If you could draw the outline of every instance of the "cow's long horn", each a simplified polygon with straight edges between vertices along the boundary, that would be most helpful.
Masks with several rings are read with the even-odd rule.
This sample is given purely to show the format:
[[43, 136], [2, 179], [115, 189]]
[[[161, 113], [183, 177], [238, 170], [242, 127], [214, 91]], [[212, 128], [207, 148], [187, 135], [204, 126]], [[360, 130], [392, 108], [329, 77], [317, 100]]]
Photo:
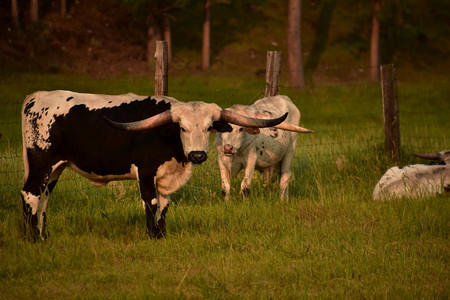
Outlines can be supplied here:
[[290, 131], [302, 133], [311, 133], [315, 131], [309, 129], [291, 124], [286, 122], [283, 122], [277, 125], [273, 127], [275, 128]]
[[420, 154], [414, 153], [415, 156], [426, 159], [438, 161], [441, 161], [448, 165], [449, 163], [450, 165], [450, 150], [445, 150], [437, 153], [427, 154]]
[[149, 130], [163, 125], [172, 122], [172, 118], [169, 110], [163, 112], [143, 120], [132, 122], [124, 123], [116, 122], [111, 120], [106, 117], [104, 118], [114, 127], [120, 129], [132, 131]]
[[414, 153], [415, 156], [421, 158], [431, 160], [441, 160], [442, 158], [442, 157], [441, 153], [437, 152], [439, 153], [425, 154]]
[[288, 113], [286, 113], [282, 116], [278, 118], [272, 119], [258, 119], [245, 116], [241, 115], [225, 109], [221, 110], [221, 120], [226, 122], [245, 127], [256, 128], [273, 127], [283, 122], [287, 118]]

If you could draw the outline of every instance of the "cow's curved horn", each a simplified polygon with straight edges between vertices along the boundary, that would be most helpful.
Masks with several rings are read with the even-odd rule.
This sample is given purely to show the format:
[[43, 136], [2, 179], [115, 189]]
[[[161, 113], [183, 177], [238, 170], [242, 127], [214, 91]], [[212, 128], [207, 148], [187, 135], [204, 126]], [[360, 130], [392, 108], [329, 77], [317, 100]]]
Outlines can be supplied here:
[[245, 127], [254, 128], [273, 127], [283, 122], [287, 118], [288, 113], [286, 113], [282, 116], [278, 118], [272, 119], [258, 119], [245, 116], [241, 115], [225, 109], [221, 110], [221, 115], [220, 120], [237, 125]]
[[311, 133], [315, 131], [309, 129], [291, 124], [286, 122], [283, 122], [277, 125], [273, 127], [275, 128], [290, 131], [302, 133]]
[[441, 153], [437, 152], [439, 153], [424, 154], [414, 153], [415, 156], [421, 158], [431, 160], [441, 160], [442, 158], [442, 157]]
[[124, 123], [116, 122], [111, 120], [106, 117], [103, 117], [114, 127], [120, 129], [132, 131], [149, 130], [163, 125], [172, 122], [172, 118], [169, 110], [163, 112], [143, 120], [132, 122]]
[[446, 163], [446, 164], [450, 164], [450, 150], [445, 150], [440, 152], [428, 154], [422, 154], [414, 153], [415, 156], [426, 159], [431, 160], [442, 161]]

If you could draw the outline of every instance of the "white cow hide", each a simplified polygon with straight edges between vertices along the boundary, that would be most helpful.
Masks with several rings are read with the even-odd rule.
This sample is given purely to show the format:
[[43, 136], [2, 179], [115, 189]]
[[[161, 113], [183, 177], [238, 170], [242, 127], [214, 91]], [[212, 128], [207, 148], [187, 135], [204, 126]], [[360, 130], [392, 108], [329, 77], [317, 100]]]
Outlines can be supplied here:
[[[373, 195], [373, 200], [381, 200], [404, 197], [425, 197], [444, 193], [450, 186], [450, 165], [447, 161], [448, 152], [444, 151], [436, 154], [440, 161], [447, 162], [447, 164], [437, 165], [431, 165], [419, 164], [409, 165], [402, 168], [397, 167], [393, 167], [386, 171], [374, 188]], [[432, 158], [436, 160], [438, 158]], [[424, 157], [419, 155], [417, 156]]]

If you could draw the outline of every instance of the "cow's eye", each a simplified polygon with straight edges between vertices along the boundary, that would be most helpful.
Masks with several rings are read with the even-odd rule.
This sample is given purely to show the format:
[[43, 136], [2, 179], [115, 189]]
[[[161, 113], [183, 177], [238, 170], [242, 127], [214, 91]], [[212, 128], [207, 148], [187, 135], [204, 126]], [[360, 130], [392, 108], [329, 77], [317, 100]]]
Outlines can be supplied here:
[[182, 132], [186, 132], [186, 129], [182, 127], [180, 127], [180, 128]]
[[241, 132], [245, 129], [242, 127], [240, 129], [239, 127], [239, 132]]

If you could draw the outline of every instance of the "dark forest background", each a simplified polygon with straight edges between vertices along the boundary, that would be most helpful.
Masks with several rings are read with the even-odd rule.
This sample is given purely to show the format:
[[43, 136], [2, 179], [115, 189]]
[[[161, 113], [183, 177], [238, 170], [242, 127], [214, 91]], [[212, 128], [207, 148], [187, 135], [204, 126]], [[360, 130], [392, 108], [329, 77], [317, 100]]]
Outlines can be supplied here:
[[[38, 0], [38, 20], [31, 21], [31, 5], [33, 1], [17, 0], [18, 12], [16, 23], [11, 13], [11, 1], [0, 1], [0, 76], [6, 77], [17, 72], [47, 72], [84, 74], [103, 77], [123, 75], [136, 76], [152, 73], [152, 62], [147, 53], [150, 27], [157, 25], [162, 32], [165, 20], [170, 22], [172, 57], [170, 73], [202, 73], [202, 26], [204, 19], [204, 1], [100, 0], [95, 1], [81, 0], [52, 1], [48, 0]], [[281, 50], [283, 60], [286, 60], [287, 1], [267, 0], [210, 0], [211, 51], [211, 72], [239, 72], [244, 69], [259, 75], [265, 66], [266, 51]], [[417, 73], [431, 73], [439, 76], [448, 74], [448, 56], [450, 45], [450, 2], [442, 0], [389, 0], [381, 0], [381, 8], [378, 16], [380, 23], [380, 64], [393, 63], [410, 74]], [[301, 37], [303, 66], [306, 71], [327, 67], [370, 66], [370, 43], [373, 9], [373, 1], [343, 0], [303, 0], [301, 15]], [[60, 7], [65, 1], [66, 8], [63, 12]]]

